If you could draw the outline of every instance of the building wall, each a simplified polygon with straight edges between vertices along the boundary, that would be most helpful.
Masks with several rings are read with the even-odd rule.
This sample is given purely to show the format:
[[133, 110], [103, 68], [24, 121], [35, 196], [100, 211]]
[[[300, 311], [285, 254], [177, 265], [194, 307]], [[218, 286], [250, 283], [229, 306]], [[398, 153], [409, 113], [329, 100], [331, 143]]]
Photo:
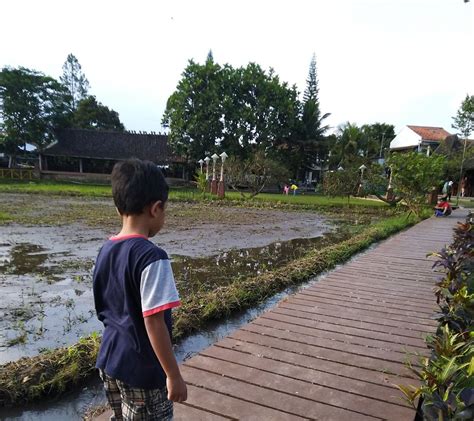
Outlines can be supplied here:
[[409, 127], [405, 126], [390, 143], [390, 149], [401, 148], [417, 147], [422, 137], [416, 133], [412, 130]]

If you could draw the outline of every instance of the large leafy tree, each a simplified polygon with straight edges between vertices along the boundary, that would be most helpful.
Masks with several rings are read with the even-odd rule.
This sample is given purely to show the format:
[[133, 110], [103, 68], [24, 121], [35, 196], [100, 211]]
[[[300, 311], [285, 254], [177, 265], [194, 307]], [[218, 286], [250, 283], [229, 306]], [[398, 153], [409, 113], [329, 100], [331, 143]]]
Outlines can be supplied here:
[[369, 159], [384, 158], [385, 152], [389, 147], [390, 143], [393, 139], [395, 137], [394, 126], [386, 123], [376, 123], [372, 124], [368, 124], [362, 125], [361, 129], [363, 133], [363, 138], [361, 144], [362, 154]]
[[455, 116], [453, 117], [454, 123], [453, 121], [452, 127], [458, 130], [459, 134], [464, 138], [467, 139], [474, 130], [474, 95], [469, 95], [467, 94]]
[[89, 83], [83, 72], [80, 64], [77, 58], [73, 54], [69, 54], [62, 68], [64, 72], [60, 78], [61, 82], [69, 92], [70, 96], [70, 108], [75, 111], [80, 101], [86, 98], [90, 87]]
[[361, 163], [365, 161], [363, 148], [364, 134], [360, 127], [353, 123], [347, 122], [339, 127], [335, 142], [331, 146], [331, 156], [329, 162], [332, 168], [342, 167], [346, 169]]
[[272, 69], [266, 73], [258, 64], [250, 63], [245, 67], [234, 69], [227, 65], [224, 71], [224, 82], [223, 89], [224, 93], [223, 106], [223, 139], [221, 145], [228, 153], [236, 155], [244, 159], [257, 150], [264, 150], [270, 157], [277, 158], [284, 154], [283, 150], [291, 137], [298, 122], [299, 108], [298, 95], [295, 87], [289, 87], [287, 83], [282, 83]]
[[206, 153], [213, 151], [217, 143], [222, 140], [223, 133], [222, 88], [223, 69], [213, 61], [212, 57], [208, 56], [205, 64], [201, 65], [190, 60], [182, 75], [175, 92], [169, 97], [164, 115], [161, 123], [170, 129], [169, 137], [171, 146], [176, 154], [185, 157], [188, 163], [192, 163], [204, 157]]
[[125, 128], [121, 121], [117, 112], [98, 102], [94, 96], [88, 96], [80, 101], [72, 117], [72, 127], [77, 128], [96, 130], [108, 130], [123, 131]]
[[40, 151], [54, 140], [54, 129], [67, 125], [69, 114], [67, 104], [70, 99], [67, 90], [56, 80], [39, 72], [22, 67], [16, 68], [4, 67], [0, 73], [0, 113], [2, 121], [0, 127], [4, 134], [2, 138], [6, 151], [15, 157], [22, 146], [28, 143], [35, 145]]
[[368, 165], [372, 161], [377, 158], [383, 158], [385, 154], [384, 152], [388, 147], [391, 141], [395, 137], [394, 130], [394, 126], [389, 124], [383, 123], [365, 124], [360, 127], [353, 123], [347, 122], [339, 127], [337, 134], [331, 145], [331, 150], [330, 167], [335, 168], [342, 165], [343, 168], [364, 164]]
[[191, 60], [185, 70], [175, 92], [169, 97], [162, 123], [170, 129], [170, 143], [176, 153], [187, 158], [188, 163], [192, 164], [217, 148], [223, 149], [229, 154], [245, 159], [256, 150], [264, 150], [269, 156], [278, 157], [284, 144], [289, 138], [298, 119], [299, 110], [296, 90], [281, 82], [271, 69], [267, 74], [258, 64], [251, 63], [245, 67], [235, 69], [229, 65], [221, 66], [214, 62], [211, 55], [204, 64], [200, 65]]

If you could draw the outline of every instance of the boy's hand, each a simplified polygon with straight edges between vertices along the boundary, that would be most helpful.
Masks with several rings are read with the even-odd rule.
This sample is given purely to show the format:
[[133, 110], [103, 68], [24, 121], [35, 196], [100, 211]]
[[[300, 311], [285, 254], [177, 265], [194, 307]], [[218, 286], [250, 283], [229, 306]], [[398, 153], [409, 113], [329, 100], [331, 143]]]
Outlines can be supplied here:
[[167, 382], [168, 395], [168, 399], [174, 402], [184, 402], [187, 398], [187, 387], [181, 375], [177, 375], [179, 376], [173, 378], [167, 377], [166, 384]]

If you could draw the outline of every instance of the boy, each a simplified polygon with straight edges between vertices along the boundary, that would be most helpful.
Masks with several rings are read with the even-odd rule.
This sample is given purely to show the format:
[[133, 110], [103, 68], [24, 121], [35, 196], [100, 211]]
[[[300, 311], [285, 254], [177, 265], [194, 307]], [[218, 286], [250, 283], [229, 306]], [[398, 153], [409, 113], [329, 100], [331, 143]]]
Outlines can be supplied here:
[[93, 287], [95, 306], [99, 320], [103, 322], [105, 327], [96, 365], [102, 378], [107, 397], [114, 414], [110, 419], [121, 420], [173, 420], [173, 402], [181, 402], [187, 399], [187, 389], [178, 367], [171, 345], [171, 309], [180, 303], [167, 253], [148, 240], [160, 231], [164, 222], [166, 202], [168, 198], [168, 187], [160, 170], [151, 162], [133, 159], [115, 164], [112, 173], [112, 190], [114, 202], [122, 220], [122, 229], [118, 235], [109, 239], [99, 251], [93, 277]]
[[452, 209], [450, 204], [449, 204], [447, 196], [443, 196], [439, 202], [437, 204], [434, 209], [435, 211], [435, 216], [439, 217], [440, 216], [448, 216], [452, 213]]

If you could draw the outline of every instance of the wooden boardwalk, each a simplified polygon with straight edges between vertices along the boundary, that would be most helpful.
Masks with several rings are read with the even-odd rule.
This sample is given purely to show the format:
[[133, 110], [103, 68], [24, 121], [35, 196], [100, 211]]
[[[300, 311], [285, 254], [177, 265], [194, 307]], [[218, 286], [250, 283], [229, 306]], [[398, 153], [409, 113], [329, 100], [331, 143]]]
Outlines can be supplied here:
[[408, 353], [427, 353], [423, 337], [437, 326], [432, 317], [436, 308], [433, 291], [436, 275], [431, 271], [432, 262], [426, 259], [427, 252], [436, 251], [451, 241], [453, 228], [457, 221], [465, 218], [465, 211], [459, 210], [448, 218], [431, 218], [389, 239], [337, 269], [309, 287], [281, 302], [278, 306], [182, 364], [182, 373], [188, 384], [189, 397], [187, 403], [175, 405], [175, 420], [220, 420], [224, 419], [273, 420], [313, 419], [346, 421], [384, 419], [401, 421], [414, 419], [415, 411], [404, 402], [395, 384], [417, 384], [404, 364]]

